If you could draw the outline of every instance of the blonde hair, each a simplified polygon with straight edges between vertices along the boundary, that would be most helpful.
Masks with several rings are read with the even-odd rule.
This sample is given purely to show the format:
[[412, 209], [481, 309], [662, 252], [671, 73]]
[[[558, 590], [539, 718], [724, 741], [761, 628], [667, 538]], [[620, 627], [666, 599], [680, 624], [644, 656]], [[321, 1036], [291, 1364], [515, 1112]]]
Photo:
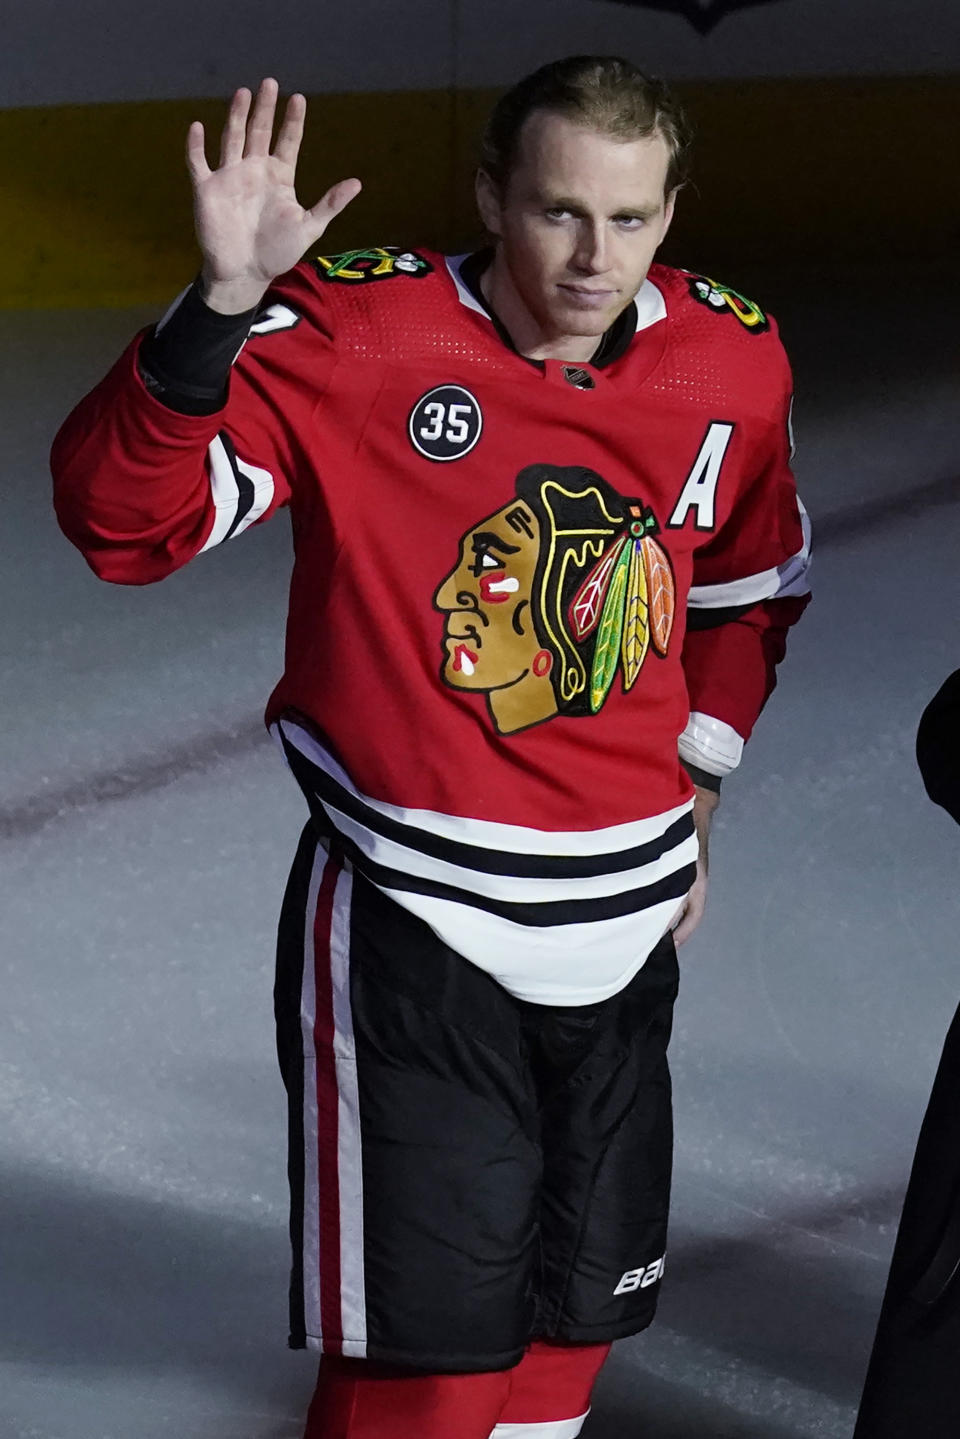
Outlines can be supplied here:
[[533, 111], [543, 110], [562, 115], [597, 132], [627, 141], [661, 135], [670, 153], [664, 191], [668, 194], [686, 183], [691, 135], [684, 114], [662, 80], [646, 75], [630, 62], [619, 57], [573, 56], [549, 63], [519, 81], [499, 99], [489, 117], [481, 143], [480, 167], [502, 191], [514, 166], [521, 128]]

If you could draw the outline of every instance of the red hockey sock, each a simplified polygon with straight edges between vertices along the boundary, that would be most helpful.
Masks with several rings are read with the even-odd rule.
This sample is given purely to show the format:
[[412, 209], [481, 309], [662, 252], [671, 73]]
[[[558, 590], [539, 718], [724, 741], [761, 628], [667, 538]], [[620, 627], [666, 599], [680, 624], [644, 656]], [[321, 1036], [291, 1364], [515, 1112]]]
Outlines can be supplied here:
[[510, 1374], [509, 1396], [490, 1439], [574, 1439], [590, 1406], [590, 1395], [597, 1376], [610, 1350], [610, 1344], [582, 1345], [564, 1345], [535, 1340], [529, 1347], [523, 1360]]
[[507, 1400], [510, 1382], [509, 1372], [439, 1375], [421, 1373], [361, 1360], [323, 1356], [317, 1386], [308, 1414], [304, 1439], [488, 1439]]

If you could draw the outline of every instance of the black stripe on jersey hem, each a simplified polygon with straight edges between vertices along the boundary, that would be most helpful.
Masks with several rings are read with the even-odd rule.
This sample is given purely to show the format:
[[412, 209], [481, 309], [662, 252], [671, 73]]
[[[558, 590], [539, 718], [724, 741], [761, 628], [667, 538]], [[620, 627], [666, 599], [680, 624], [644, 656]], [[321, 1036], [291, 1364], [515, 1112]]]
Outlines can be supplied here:
[[[630, 849], [585, 856], [551, 856], [499, 851], [446, 839], [379, 814], [354, 796], [300, 751], [277, 725], [290, 768], [308, 797], [313, 792], [322, 803], [331, 805], [372, 832], [430, 858], [462, 868], [505, 877], [537, 879], [566, 879], [589, 878], [619, 873], [652, 863], [679, 846], [695, 832], [692, 814], [689, 810], [671, 823], [661, 836]], [[298, 769], [307, 771], [303, 777]]]
[[550, 928], [609, 920], [640, 912], [670, 900], [684, 898], [696, 879], [696, 864], [689, 864], [650, 885], [599, 898], [521, 903], [499, 900], [451, 885], [408, 874], [370, 860], [355, 842], [346, 837], [328, 821], [329, 829], [345, 855], [366, 878], [383, 890], [417, 894], [454, 903], [466, 909], [478, 909], [514, 923], [531, 928]]
[[741, 605], [715, 608], [711, 607], [698, 607], [691, 602], [688, 606], [686, 627], [688, 632], [712, 629], [739, 619], [763, 601], [755, 601]]
[[220, 431], [218, 436], [231, 467], [238, 491], [237, 509], [229, 528], [223, 537], [224, 541], [230, 539], [235, 533], [238, 527], [250, 512], [255, 502], [255, 487], [252, 479], [240, 470], [237, 460], [236, 452], [231, 439], [225, 431]]

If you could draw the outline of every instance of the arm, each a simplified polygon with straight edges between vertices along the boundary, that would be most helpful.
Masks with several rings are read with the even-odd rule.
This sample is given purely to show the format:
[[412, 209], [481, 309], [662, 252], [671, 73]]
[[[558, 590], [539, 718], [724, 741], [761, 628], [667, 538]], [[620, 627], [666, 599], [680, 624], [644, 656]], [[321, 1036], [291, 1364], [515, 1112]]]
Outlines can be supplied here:
[[688, 894], [673, 930], [674, 940], [678, 948], [693, 934], [703, 917], [706, 903], [709, 862], [709, 836], [713, 815], [719, 803], [719, 791], [695, 784], [695, 792], [693, 816], [699, 844], [696, 879]]
[[700, 842], [699, 874], [675, 933], [678, 944], [689, 938], [702, 916], [706, 896], [709, 828], [723, 778], [739, 765], [745, 743], [776, 684], [776, 668], [785, 655], [787, 630], [799, 619], [809, 600], [810, 525], [797, 496], [790, 465], [792, 447], [787, 419], [789, 408], [789, 374], [787, 370], [782, 422], [774, 429], [765, 459], [749, 482], [744, 484], [725, 524], [698, 553], [688, 603], [688, 627], [682, 654], [690, 702], [690, 720], [680, 739], [680, 757], [695, 783], [694, 817]]
[[[336, 184], [311, 211], [300, 208], [293, 185], [306, 105], [301, 96], [292, 96], [271, 152], [277, 83], [264, 80], [252, 110], [249, 91], [235, 94], [221, 140], [220, 165], [212, 171], [205, 160], [203, 126], [190, 127], [188, 157], [203, 265], [200, 278], [155, 330], [138, 338], [102, 383], [76, 407], [56, 438], [52, 456], [56, 508], [62, 528], [101, 577], [122, 583], [145, 583], [163, 577], [201, 551], [264, 519], [289, 498], [291, 474], [296, 470], [298, 412], [308, 401], [284, 382], [278, 358], [294, 334], [270, 334], [230, 372], [274, 274], [289, 268], [360, 188], [357, 180]], [[312, 325], [296, 330], [296, 345], [311, 349], [298, 366], [321, 379], [329, 357], [329, 337]]]

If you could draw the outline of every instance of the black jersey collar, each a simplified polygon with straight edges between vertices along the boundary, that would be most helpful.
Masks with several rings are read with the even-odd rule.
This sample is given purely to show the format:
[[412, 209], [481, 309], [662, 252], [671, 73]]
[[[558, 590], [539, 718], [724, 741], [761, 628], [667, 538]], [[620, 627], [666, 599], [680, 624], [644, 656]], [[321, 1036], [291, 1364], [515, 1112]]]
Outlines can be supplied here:
[[[460, 280], [491, 320], [502, 342], [515, 353], [520, 354], [505, 326], [489, 304], [481, 288], [480, 280], [493, 258], [493, 247], [487, 247], [466, 256], [458, 265]], [[604, 334], [588, 364], [601, 370], [623, 356], [637, 331], [638, 311], [635, 301], [631, 301]], [[529, 363], [543, 370], [546, 362], [521, 355]]]

